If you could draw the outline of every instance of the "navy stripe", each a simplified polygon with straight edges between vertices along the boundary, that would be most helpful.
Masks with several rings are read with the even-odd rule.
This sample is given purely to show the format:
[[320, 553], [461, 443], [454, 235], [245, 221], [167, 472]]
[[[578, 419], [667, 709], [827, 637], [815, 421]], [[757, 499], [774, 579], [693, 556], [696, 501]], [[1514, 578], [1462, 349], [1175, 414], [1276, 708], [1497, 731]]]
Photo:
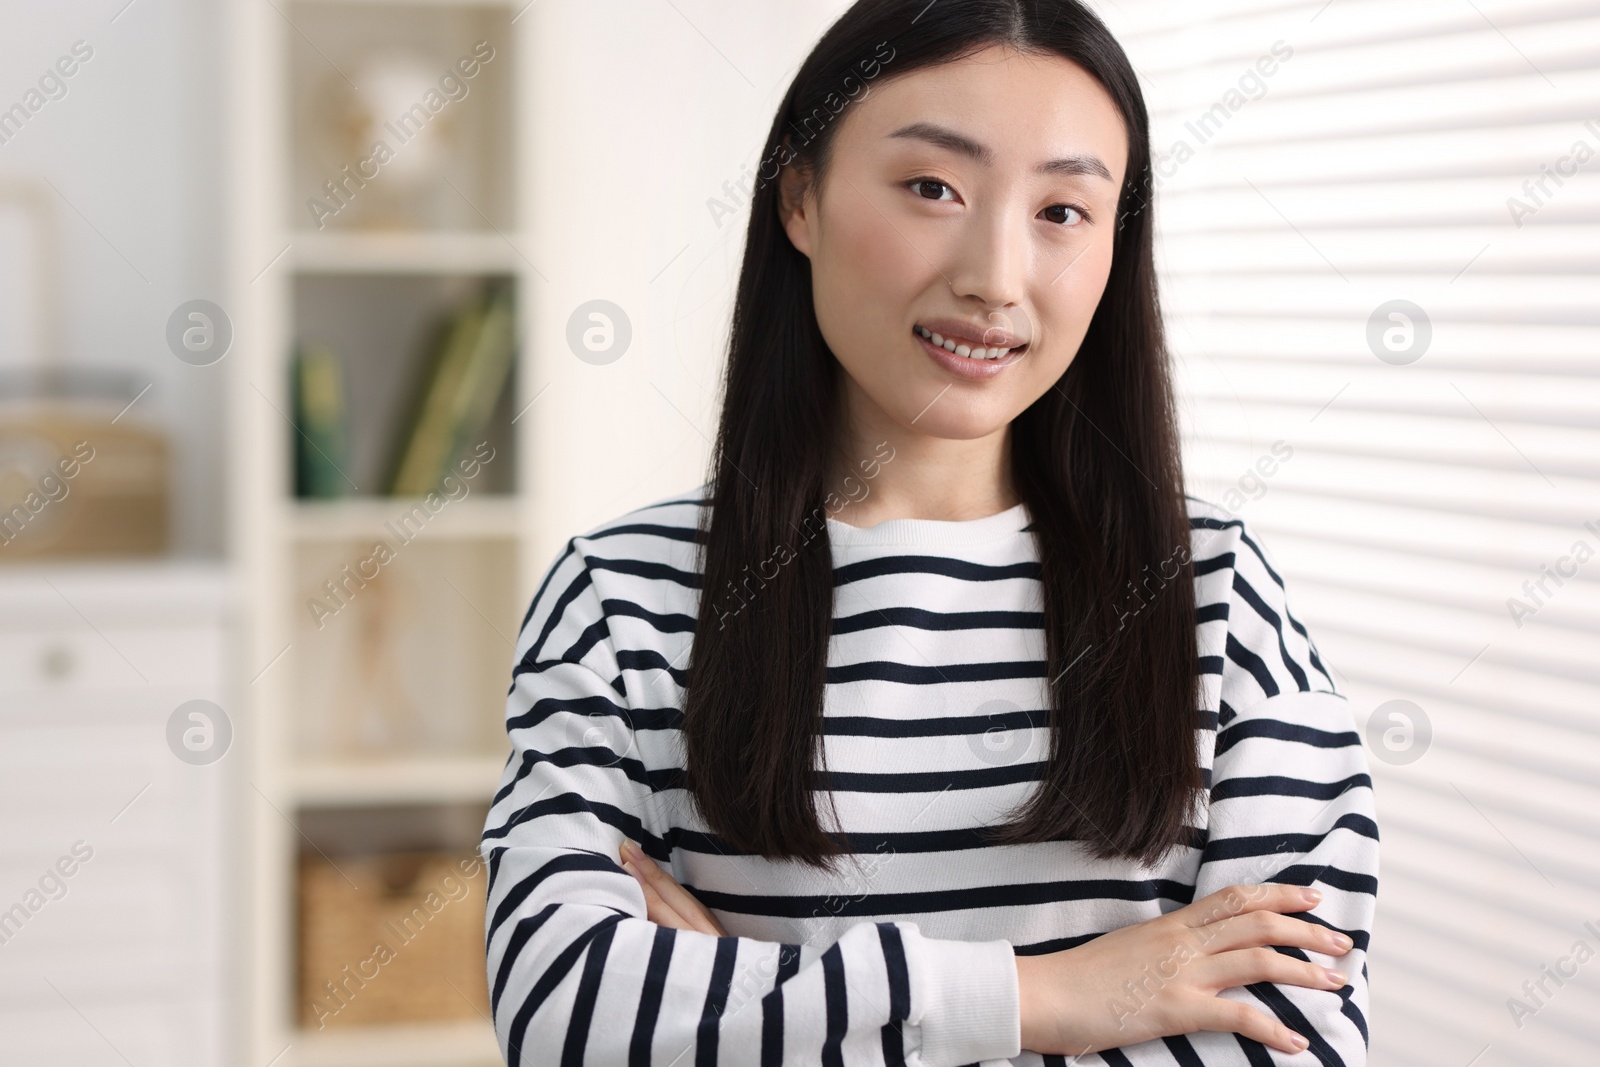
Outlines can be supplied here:
[[681, 688], [686, 688], [689, 681], [689, 672], [686, 667], [676, 666], [665, 656], [654, 650], [622, 650], [617, 653], [618, 666], [622, 671], [665, 672]]
[[1242, 1035], [1234, 1034], [1235, 1038], [1243, 1051], [1251, 1067], [1276, 1067], [1270, 1051], [1263, 1045]]
[[949, 613], [934, 612], [912, 607], [887, 607], [833, 619], [832, 631], [835, 635], [868, 631], [881, 626], [901, 626], [932, 631], [950, 631], [996, 629], [1041, 630], [1044, 624], [1042, 612], [984, 611]]
[[876, 577], [898, 574], [925, 574], [949, 577], [971, 582], [989, 582], [1022, 578], [1038, 580], [1040, 572], [1038, 563], [1033, 561], [1004, 565], [985, 565], [942, 556], [891, 555], [852, 563], [833, 569], [834, 586], [839, 586]]
[[1220, 755], [1228, 751], [1238, 742], [1250, 738], [1269, 738], [1325, 748], [1352, 746], [1359, 747], [1361, 743], [1360, 735], [1352, 731], [1336, 733], [1275, 719], [1252, 719], [1224, 729], [1218, 737], [1214, 754]]
[[1212, 802], [1249, 796], [1293, 796], [1329, 800], [1353, 788], [1371, 788], [1371, 779], [1366, 773], [1360, 773], [1332, 783], [1312, 782], [1284, 776], [1267, 776], [1229, 779], [1218, 783], [1210, 789]]
[[558, 655], [553, 657], [544, 657], [543, 650], [545, 643], [564, 617], [566, 608], [575, 600], [581, 592], [590, 587], [593, 579], [590, 570], [586, 567], [565, 587], [552, 606], [539, 635], [530, 645], [523, 658], [524, 662], [545, 658], [562, 658]]
[[[1325, 839], [1326, 834], [1287, 833], [1257, 836], [1211, 839], [1205, 847], [1202, 863], [1283, 853], [1308, 853]], [[1348, 829], [1374, 840], [1378, 837], [1376, 825], [1370, 818], [1350, 812], [1339, 818], [1329, 832], [1338, 829]]]
[[1042, 661], [1006, 661], [950, 664], [939, 666], [926, 666], [883, 661], [867, 662], [827, 667], [826, 680], [829, 685], [869, 680], [876, 680], [911, 685], [933, 685], [956, 682], [975, 682], [1044, 677], [1046, 666]]
[[801, 952], [799, 944], [784, 943], [779, 946], [778, 963], [773, 990], [762, 998], [762, 1026], [761, 1067], [782, 1067], [784, 1061], [785, 1041], [783, 984], [799, 972]]
[[557, 573], [561, 571], [563, 563], [576, 553], [575, 538], [567, 540], [563, 550], [547, 571], [533, 597], [519, 627], [519, 633], [525, 631], [536, 607], [543, 601], [547, 589]]
[[650, 1067], [652, 1060], [652, 1046], [655, 1028], [665, 991], [670, 962], [674, 950], [676, 929], [664, 926], [656, 926], [629, 1047], [629, 1067]]
[[814, 789], [844, 792], [895, 793], [938, 792], [948, 788], [958, 790], [985, 788], [1041, 780], [1046, 765], [1041, 762], [1027, 762], [951, 772], [928, 771], [893, 774], [862, 772], [814, 771], [811, 778]]
[[563, 652], [561, 658], [573, 662], [581, 662], [584, 656], [596, 645], [603, 641], [609, 642], [612, 638], [606, 618], [602, 618], [584, 629], [570, 647]]
[[904, 1067], [904, 1036], [900, 1023], [909, 1017], [911, 1006], [910, 980], [903, 942], [898, 927], [891, 922], [876, 922], [885, 962], [889, 991], [889, 1008], [888, 1021], [881, 1029], [882, 1050], [886, 1067]]
[[[518, 827], [544, 815], [582, 812], [593, 816], [644, 846], [649, 854], [654, 854], [648, 845], [653, 836], [644, 829], [643, 820], [637, 815], [601, 801], [588, 799], [578, 794], [566, 792], [545, 800], [535, 801], [520, 809], [504, 825], [483, 832], [482, 840], [487, 841], [505, 838]], [[596, 868], [587, 866], [577, 869], [606, 869], [625, 874], [619, 866], [599, 857], [592, 859], [608, 866]], [[652, 785], [655, 780], [652, 771]]]
[[614, 598], [602, 600], [602, 609], [609, 617], [626, 617], [640, 619], [648, 623], [659, 633], [693, 633], [697, 620], [693, 617], [683, 613], [660, 614], [649, 610], [631, 601]]
[[[570, 713], [587, 719], [596, 714], [612, 715], [626, 722], [632, 713], [608, 697], [595, 695], [575, 698], [543, 697], [536, 700], [526, 711], [506, 719], [507, 730], [527, 729], [536, 726], [550, 716], [559, 713]], [[541, 671], [555, 665], [547, 663], [532, 665], [529, 670], [537, 668]]]
[[592, 854], [573, 854], [558, 857], [549, 861], [511, 888], [505, 895], [496, 909], [487, 929], [488, 938], [492, 939], [497, 929], [546, 878], [562, 872], [584, 870], [613, 870], [622, 875], [627, 876], [618, 864]]
[[1230, 630], [1226, 638], [1226, 655], [1229, 660], [1249, 672], [1265, 695], [1269, 697], [1278, 695], [1279, 688], [1262, 658], [1239, 642]]
[[653, 580], [670, 582], [688, 588], [697, 590], [701, 588], [701, 577], [698, 573], [685, 571], [667, 564], [648, 561], [591, 557], [585, 560], [590, 570], [603, 570]]
[[971, 735], [980, 735], [992, 729], [1018, 730], [1049, 727], [1050, 710], [1046, 708], [1000, 712], [985, 716], [958, 716], [911, 719], [893, 719], [868, 716], [829, 716], [824, 719], [824, 733], [830, 736], [846, 736], [888, 738], [908, 738]]
[[[1341, 999], [1340, 1012], [1349, 1020], [1361, 1035], [1364, 1047], [1370, 1044], [1366, 1021], [1364, 1017], [1353, 1001], [1355, 985], [1348, 983], [1333, 992]], [[1275, 951], [1309, 963], [1309, 957], [1304, 951], [1297, 948], [1281, 946], [1273, 946]], [[1359, 937], [1353, 937], [1356, 947], [1366, 952], [1366, 938], [1364, 933]], [[1321, 922], [1317, 916], [1308, 913], [1298, 916], [1303, 919], [1316, 922], [1325, 927], [1330, 926], [1325, 922]], [[1361, 977], [1366, 978], [1366, 965], [1363, 961]]]
[[1314, 1055], [1323, 1067], [1344, 1067], [1344, 1061], [1328, 1043], [1325, 1038], [1309, 1021], [1282, 989], [1272, 983], [1254, 983], [1244, 987], [1265, 1004], [1284, 1025], [1304, 1036], [1308, 1042], [1307, 1051]]
[[644, 523], [631, 523], [606, 528], [584, 536], [583, 540], [592, 541], [610, 537], [629, 535], [643, 535], [657, 537], [679, 542], [692, 543], [698, 542], [694, 528]]
[[1247, 581], [1236, 571], [1234, 575], [1233, 588], [1235, 593], [1259, 615], [1271, 625], [1276, 635], [1278, 647], [1284, 665], [1296, 682], [1300, 690], [1310, 689], [1305, 672], [1292, 660], [1284, 640], [1282, 618], [1270, 607]]
[[1185, 1035], [1181, 1035], [1162, 1037], [1163, 1042], [1177, 1063], [1182, 1067], [1207, 1067]]
[[610, 925], [599, 931], [590, 943], [568, 1026], [567, 1034], [561, 1057], [561, 1067], [583, 1067], [584, 1054], [605, 964], [615, 927]]
[[824, 983], [824, 994], [826, 1013], [825, 1038], [821, 1052], [822, 1067], [844, 1067], [842, 1052], [842, 1042], [848, 1027], [848, 1009], [845, 982], [845, 966], [839, 945], [835, 942], [822, 955], [821, 960]]
[[502, 954], [502, 960], [497, 972], [491, 995], [491, 1014], [498, 1013], [498, 1007], [515, 962], [525, 944], [561, 905], [552, 902], [535, 915], [518, 921]]
[[603, 929], [609, 928], [622, 920], [623, 916], [613, 915], [604, 918], [581, 934], [555, 957], [540, 976], [510, 1023], [509, 1038], [519, 1047], [525, 1044], [527, 1027], [536, 1011], [557, 987], [595, 936]]
[[695, 1067], [716, 1067], [720, 1033], [720, 1022], [727, 1005], [738, 947], [738, 937], [718, 937], [711, 975], [697, 1031]]
[[908, 913], [967, 910], [1087, 900], [1170, 901], [1186, 904], [1193, 901], [1194, 886], [1167, 879], [1075, 879], [1047, 882], [989, 885], [952, 889], [882, 893], [864, 893], [850, 897], [822, 894], [772, 896], [767, 894], [726, 892], [696, 886], [691, 890], [704, 906], [721, 911], [774, 917], [809, 918], [823, 914], [864, 917]]

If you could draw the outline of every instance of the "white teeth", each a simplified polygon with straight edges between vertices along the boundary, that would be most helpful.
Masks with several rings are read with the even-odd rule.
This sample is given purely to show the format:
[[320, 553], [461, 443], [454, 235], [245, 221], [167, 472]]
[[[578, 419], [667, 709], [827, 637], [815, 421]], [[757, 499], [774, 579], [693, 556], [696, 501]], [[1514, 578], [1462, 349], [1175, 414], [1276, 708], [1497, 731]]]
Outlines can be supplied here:
[[978, 360], [993, 360], [1004, 358], [1012, 349], [1001, 347], [971, 346], [964, 344], [958, 344], [952, 339], [947, 339], [919, 325], [914, 328], [918, 334], [934, 344], [962, 357]]

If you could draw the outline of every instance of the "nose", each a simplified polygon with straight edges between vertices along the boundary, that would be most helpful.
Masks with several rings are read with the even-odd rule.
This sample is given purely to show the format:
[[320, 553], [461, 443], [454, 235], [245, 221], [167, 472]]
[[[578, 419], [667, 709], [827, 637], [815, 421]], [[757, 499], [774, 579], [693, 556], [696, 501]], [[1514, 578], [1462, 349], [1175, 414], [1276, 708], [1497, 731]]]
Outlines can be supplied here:
[[1010, 311], [1019, 309], [1024, 296], [1028, 259], [1026, 219], [1018, 219], [1013, 212], [1003, 210], [973, 211], [956, 248], [955, 261], [946, 273], [954, 295], [964, 301], [979, 301], [987, 311]]

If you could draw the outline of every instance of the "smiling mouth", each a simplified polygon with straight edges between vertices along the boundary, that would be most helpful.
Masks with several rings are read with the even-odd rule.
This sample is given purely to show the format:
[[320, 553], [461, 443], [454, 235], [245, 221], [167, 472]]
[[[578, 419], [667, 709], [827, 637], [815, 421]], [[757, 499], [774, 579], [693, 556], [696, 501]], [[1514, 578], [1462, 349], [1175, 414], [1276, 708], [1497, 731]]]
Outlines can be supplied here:
[[984, 362], [1004, 360], [1011, 356], [1020, 354], [1026, 350], [1027, 343], [1012, 347], [975, 346], [965, 341], [959, 342], [951, 338], [947, 338], [920, 325], [916, 325], [913, 330], [917, 335], [930, 343], [958, 356], [978, 362]]

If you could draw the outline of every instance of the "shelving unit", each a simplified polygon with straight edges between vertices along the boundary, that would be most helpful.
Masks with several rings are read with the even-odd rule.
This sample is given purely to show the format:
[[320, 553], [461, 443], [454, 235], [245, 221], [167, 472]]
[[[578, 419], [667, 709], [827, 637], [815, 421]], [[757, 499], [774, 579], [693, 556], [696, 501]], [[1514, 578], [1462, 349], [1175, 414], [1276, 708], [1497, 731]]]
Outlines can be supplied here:
[[303, 1067], [476, 1067], [480, 1064], [500, 1062], [492, 1032], [479, 1025], [446, 1023], [433, 1025], [395, 1026], [379, 1034], [353, 1036], [345, 1034], [308, 1036], [304, 1039], [295, 1062]]
[[[477, 844], [470, 820], [493, 796], [505, 756], [501, 717], [517, 625], [542, 560], [531, 551], [543, 534], [529, 489], [535, 386], [527, 342], [534, 273], [527, 259], [529, 131], [533, 19], [517, 19], [524, 0], [289, 0], [232, 7], [233, 147], [232, 380], [233, 552], [248, 585], [241, 607], [248, 712], [239, 743], [251, 766], [246, 806], [252, 860], [245, 942], [240, 946], [243, 1017], [238, 1061], [286, 1067], [487, 1067], [501, 1062], [491, 1026], [465, 995], [431, 1020], [301, 1027], [299, 868], [304, 857], [336, 866], [352, 840], [428, 841], [468, 856]], [[416, 502], [378, 492], [434, 320], [487, 278], [513, 282], [519, 353], [486, 436], [495, 454], [469, 486], [403, 539], [394, 533]], [[317, 501], [295, 498], [291, 356], [300, 341], [325, 342], [344, 355], [351, 440], [345, 474], [350, 496]], [[396, 145], [386, 123], [424, 101], [422, 74], [443, 93], [444, 107], [413, 118], [413, 139]], [[345, 184], [342, 205], [323, 186], [352, 172], [377, 138], [395, 149], [365, 182]], [[349, 582], [349, 572], [381, 540], [394, 551], [375, 576]], [[384, 831], [330, 836], [327, 827], [352, 818]], [[458, 62], [468, 56], [478, 64], [469, 78]], [[307, 609], [319, 597], [332, 614]]]

